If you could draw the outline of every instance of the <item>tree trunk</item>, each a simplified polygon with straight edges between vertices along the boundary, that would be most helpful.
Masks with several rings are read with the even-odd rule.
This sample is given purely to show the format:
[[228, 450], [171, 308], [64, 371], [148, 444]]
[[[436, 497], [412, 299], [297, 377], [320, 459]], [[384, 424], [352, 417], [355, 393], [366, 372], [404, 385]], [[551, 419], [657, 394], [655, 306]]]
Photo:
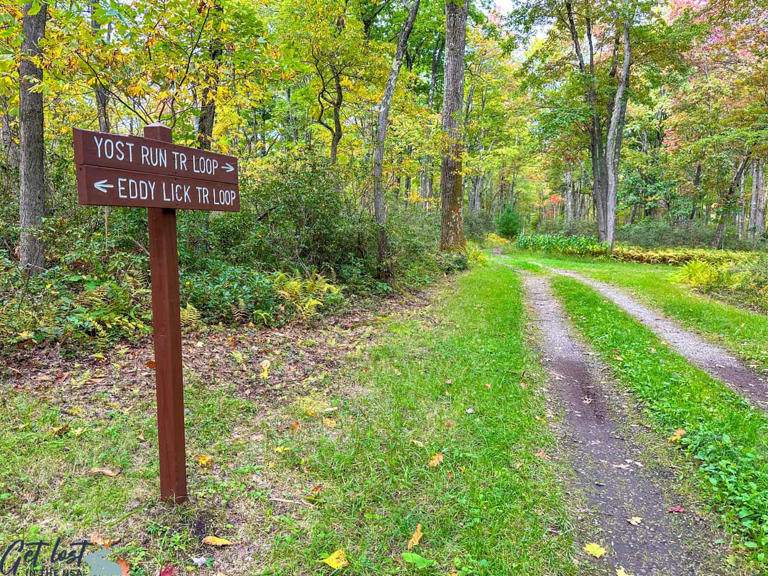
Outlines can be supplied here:
[[606, 140], [606, 165], [607, 195], [605, 199], [604, 213], [605, 221], [605, 237], [601, 240], [609, 244], [611, 250], [613, 249], [614, 239], [620, 156], [624, 123], [626, 118], [627, 99], [625, 93], [628, 88], [631, 62], [630, 21], [624, 21], [623, 26], [624, 60], [623, 60], [621, 76], [619, 80]]
[[737, 215], [737, 232], [739, 240], [744, 240], [745, 236], [746, 228], [747, 214], [746, 210], [747, 200], [745, 196], [745, 178], [743, 173], [739, 183], [739, 211]]
[[412, 0], [408, 18], [404, 23], [399, 36], [395, 55], [379, 108], [378, 120], [373, 158], [374, 204], [374, 211], [377, 230], [377, 249], [379, 277], [384, 280], [390, 279], [392, 275], [392, 266], [389, 256], [389, 245], [386, 227], [386, 212], [384, 204], [383, 165], [385, 143], [388, 127], [388, 116], [407, 45], [419, 8], [420, 0]]
[[[111, 127], [108, 110], [109, 95], [106, 88], [101, 83], [97, 82], [94, 92], [99, 126], [99, 130], [103, 132], [111, 132]], [[96, 38], [99, 34], [101, 27], [94, 16], [100, 5], [98, 0], [91, 0], [90, 4], [91, 20], [91, 28], [93, 34]]]
[[570, 167], [565, 171], [565, 220], [566, 224], [570, 224], [574, 219], [574, 189]]
[[41, 236], [45, 202], [45, 176], [43, 127], [44, 123], [43, 101], [42, 92], [33, 90], [42, 80], [44, 71], [37, 65], [41, 52], [38, 43], [45, 33], [48, 5], [41, 2], [37, 14], [29, 14], [34, 3], [29, 3], [24, 6], [22, 25], [23, 38], [21, 47], [19, 120], [20, 124], [20, 199], [19, 203], [20, 215], [20, 262], [23, 269], [30, 274], [40, 273], [44, 268], [43, 242]]
[[[434, 108], [434, 102], [436, 93], [440, 62], [442, 58], [444, 43], [443, 35], [438, 35], [435, 45], [432, 52], [432, 61], [430, 83], [428, 97], [428, 108], [431, 112]], [[430, 198], [432, 194], [433, 180], [431, 168], [431, 157], [427, 153], [422, 159], [422, 163], [420, 178], [421, 198]]]
[[757, 240], [765, 233], [766, 227], [766, 203], [768, 200], [768, 192], [765, 187], [764, 163], [759, 159], [755, 159], [753, 163], [752, 174], [752, 195], [749, 226], [749, 237], [753, 240]]
[[462, 211], [463, 190], [462, 183], [462, 164], [463, 144], [460, 115], [462, 111], [464, 84], [464, 62], [466, 39], [466, 27], [469, 8], [471, 0], [445, 0], [446, 24], [445, 74], [442, 117], [442, 130], [448, 141], [444, 148], [441, 165], [441, 250], [452, 251], [463, 249], [466, 243], [463, 226]]
[[[216, 110], [216, 99], [219, 83], [219, 67], [223, 52], [223, 44], [221, 39], [216, 33], [210, 42], [209, 49], [210, 67], [205, 70], [205, 83], [201, 92], [200, 113], [198, 120], [197, 138], [199, 149], [210, 150], [212, 141]], [[212, 21], [214, 31], [218, 29], [222, 11], [221, 0], [215, 0], [212, 7]]]
[[734, 201], [737, 195], [739, 183], [748, 164], [750, 159], [750, 149], [748, 148], [734, 175], [722, 204], [719, 221], [712, 247], [714, 249], [722, 249], [724, 241], [724, 232], [728, 216], [733, 206]]

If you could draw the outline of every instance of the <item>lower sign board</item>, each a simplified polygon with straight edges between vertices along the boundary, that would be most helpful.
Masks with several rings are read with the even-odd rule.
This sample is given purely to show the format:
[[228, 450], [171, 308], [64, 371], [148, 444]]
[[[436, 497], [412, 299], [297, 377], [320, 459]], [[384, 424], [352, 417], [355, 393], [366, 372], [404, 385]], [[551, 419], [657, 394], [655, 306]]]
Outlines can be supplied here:
[[78, 165], [77, 170], [79, 204], [136, 207], [148, 207], [176, 209], [237, 212], [240, 208], [239, 185], [230, 183], [222, 183], [206, 180], [107, 168], [88, 165]]

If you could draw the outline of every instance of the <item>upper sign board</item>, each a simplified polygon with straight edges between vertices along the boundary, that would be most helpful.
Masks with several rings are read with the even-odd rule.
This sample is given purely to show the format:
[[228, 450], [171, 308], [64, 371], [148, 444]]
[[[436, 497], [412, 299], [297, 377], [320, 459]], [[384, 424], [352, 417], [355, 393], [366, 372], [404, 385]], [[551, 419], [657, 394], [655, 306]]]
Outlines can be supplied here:
[[237, 158], [145, 138], [74, 129], [74, 144], [79, 200], [81, 204], [226, 211], [240, 211]]

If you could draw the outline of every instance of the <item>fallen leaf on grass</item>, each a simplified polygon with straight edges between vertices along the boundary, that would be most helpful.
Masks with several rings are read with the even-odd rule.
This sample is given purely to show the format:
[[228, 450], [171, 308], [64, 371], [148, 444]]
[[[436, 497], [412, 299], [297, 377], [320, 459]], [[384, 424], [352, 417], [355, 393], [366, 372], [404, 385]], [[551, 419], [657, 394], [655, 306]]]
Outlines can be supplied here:
[[261, 379], [265, 380], [268, 379], [269, 371], [270, 365], [271, 367], [271, 362], [266, 359], [261, 361], [259, 365], [262, 371], [261, 371], [259, 375]]
[[274, 449], [274, 450], [276, 453], [281, 454], [290, 451], [290, 448], [285, 446], [279, 446], [275, 448]]
[[584, 550], [589, 554], [596, 558], [600, 558], [605, 555], [606, 549], [599, 545], [595, 543], [589, 543], [585, 545]]
[[424, 443], [420, 441], [419, 441], [412, 438], [411, 437], [410, 442], [419, 447], [422, 448], [424, 447]]
[[534, 455], [540, 459], [549, 460], [552, 458], [543, 450], [540, 450]]
[[685, 512], [685, 508], [682, 506], [677, 505], [679, 506], [674, 506], [669, 508], [668, 511], [670, 513], [681, 513]]
[[310, 493], [313, 494], [317, 494], [321, 492], [323, 490], [324, 486], [323, 484], [319, 484], [317, 485], [311, 489]]
[[175, 576], [176, 572], [176, 568], [173, 566], [165, 566], [159, 570], [158, 575], [159, 576]]
[[232, 542], [225, 539], [214, 536], [206, 536], [202, 542], [207, 545], [217, 547], [221, 547], [228, 546], [232, 545]]
[[293, 421], [290, 425], [290, 430], [295, 433], [299, 431], [301, 427], [301, 423], [297, 421]]
[[100, 467], [94, 467], [90, 469], [89, 474], [93, 475], [100, 474], [109, 477], [114, 477], [118, 475], [120, 471], [120, 469], [113, 470], [108, 468]]
[[116, 544], [120, 542], [120, 538], [113, 538], [103, 537], [99, 532], [94, 532], [90, 537], [90, 543], [96, 546], [103, 546], [107, 549]]
[[402, 554], [403, 559], [406, 563], [410, 563], [414, 564], [416, 568], [420, 570], [429, 567], [436, 562], [433, 560], [427, 559], [415, 553], [406, 552]]
[[129, 576], [130, 574], [130, 567], [126, 560], [122, 558], [118, 558], [114, 561], [117, 563], [121, 570], [121, 576]]
[[327, 417], [323, 419], [323, 421], [324, 425], [328, 428], [332, 428], [331, 429], [336, 427], [336, 419]]
[[439, 453], [438, 453], [431, 456], [429, 461], [428, 464], [429, 467], [437, 467], [443, 462], [444, 458], [443, 454]]
[[407, 545], [407, 549], [409, 550], [418, 545], [420, 541], [423, 536], [423, 533], [421, 529], [421, 523], [418, 523], [416, 529], [410, 539]]
[[201, 468], [210, 468], [212, 463], [212, 457], [208, 455], [197, 455], [196, 458]]
[[344, 550], [340, 548], [334, 552], [329, 556], [321, 561], [326, 564], [335, 570], [338, 570], [345, 567], [350, 564], [346, 558]]
[[642, 517], [634, 516], [632, 517], [627, 519], [628, 523], [634, 526], [639, 526], [642, 522]]
[[675, 432], [667, 439], [671, 442], [679, 442], [686, 434], [687, 433], [685, 429], [682, 428], [675, 430]]

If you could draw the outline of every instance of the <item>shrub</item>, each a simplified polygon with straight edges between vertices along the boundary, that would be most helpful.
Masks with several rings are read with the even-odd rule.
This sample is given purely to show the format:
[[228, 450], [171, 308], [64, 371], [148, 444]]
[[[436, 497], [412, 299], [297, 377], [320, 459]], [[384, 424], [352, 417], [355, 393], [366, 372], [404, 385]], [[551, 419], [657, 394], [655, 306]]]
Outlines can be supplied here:
[[500, 215], [497, 222], [497, 230], [500, 236], [510, 239], [515, 238], [520, 233], [521, 227], [521, 218], [517, 211], [511, 207], [507, 207]]
[[488, 256], [475, 242], [467, 242], [465, 249], [465, 251], [467, 258], [468, 267], [472, 268], [476, 266], [485, 266], [488, 262]]
[[694, 260], [685, 264], [677, 274], [677, 279], [694, 287], [707, 289], [706, 288], [711, 286], [717, 282], [718, 272], [716, 268], [708, 263], [698, 260]]
[[567, 236], [559, 234], [553, 235], [522, 235], [516, 240], [519, 248], [582, 256], [603, 256], [608, 254], [608, 244], [600, 243], [595, 238], [576, 236]]
[[509, 240], [494, 233], [490, 233], [486, 235], [484, 241], [484, 245], [488, 247], [500, 247], [508, 245], [512, 242]]

